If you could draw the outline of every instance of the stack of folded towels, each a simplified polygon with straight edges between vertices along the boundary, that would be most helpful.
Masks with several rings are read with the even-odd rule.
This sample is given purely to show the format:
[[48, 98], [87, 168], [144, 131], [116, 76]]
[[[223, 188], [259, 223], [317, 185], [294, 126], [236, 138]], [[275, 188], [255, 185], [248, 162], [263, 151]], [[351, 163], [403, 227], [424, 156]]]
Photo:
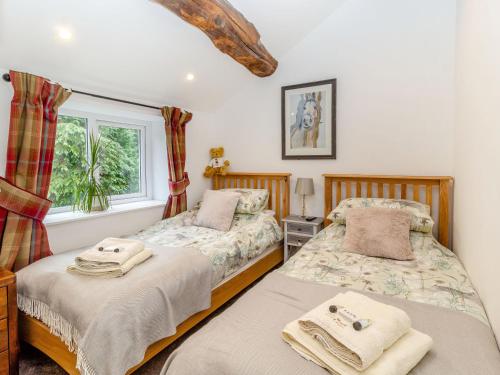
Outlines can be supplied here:
[[283, 339], [296, 351], [305, 358], [328, 370], [331, 374], [348, 375], [364, 374], [369, 375], [398, 375], [407, 374], [422, 359], [432, 346], [432, 338], [411, 328], [411, 320], [405, 312], [395, 307], [378, 302], [358, 293], [346, 292], [337, 295], [286, 326], [283, 331]]
[[67, 271], [87, 276], [108, 277], [119, 277], [124, 275], [128, 272], [135, 266], [143, 262], [152, 256], [152, 251], [144, 247], [143, 243], [137, 240], [116, 238], [106, 238], [95, 246], [83, 252], [75, 258], [75, 264], [68, 266]]

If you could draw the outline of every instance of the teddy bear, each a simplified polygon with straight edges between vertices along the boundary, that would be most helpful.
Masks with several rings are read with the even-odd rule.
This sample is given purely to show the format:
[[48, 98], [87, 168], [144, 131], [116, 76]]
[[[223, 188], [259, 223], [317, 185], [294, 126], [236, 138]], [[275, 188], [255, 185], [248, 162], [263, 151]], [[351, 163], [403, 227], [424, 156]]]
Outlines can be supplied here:
[[215, 174], [226, 175], [228, 167], [231, 163], [223, 158], [224, 154], [224, 148], [222, 147], [210, 148], [210, 155], [211, 159], [209, 163], [204, 172], [204, 176], [210, 178], [214, 176]]

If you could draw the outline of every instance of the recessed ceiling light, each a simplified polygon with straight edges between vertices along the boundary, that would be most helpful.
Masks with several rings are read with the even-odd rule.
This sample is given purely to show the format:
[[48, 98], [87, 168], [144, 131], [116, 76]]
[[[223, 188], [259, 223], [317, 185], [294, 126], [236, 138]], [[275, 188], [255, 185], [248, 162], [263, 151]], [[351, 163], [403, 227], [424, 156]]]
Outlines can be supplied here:
[[186, 80], [191, 81], [193, 81], [195, 77], [194, 74], [190, 73], [189, 72], [186, 76]]
[[58, 37], [63, 40], [67, 40], [65, 41], [72, 39], [73, 35], [71, 31], [71, 30], [66, 27], [65, 27], [60, 26], [56, 28]]

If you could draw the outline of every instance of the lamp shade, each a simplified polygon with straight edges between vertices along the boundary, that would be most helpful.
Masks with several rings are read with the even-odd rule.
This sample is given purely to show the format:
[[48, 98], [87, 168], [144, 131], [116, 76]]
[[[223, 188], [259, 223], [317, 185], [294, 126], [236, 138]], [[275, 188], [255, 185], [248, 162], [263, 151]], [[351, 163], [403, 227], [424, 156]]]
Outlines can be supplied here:
[[295, 193], [301, 195], [314, 195], [314, 187], [313, 178], [298, 178], [297, 181], [295, 189]]

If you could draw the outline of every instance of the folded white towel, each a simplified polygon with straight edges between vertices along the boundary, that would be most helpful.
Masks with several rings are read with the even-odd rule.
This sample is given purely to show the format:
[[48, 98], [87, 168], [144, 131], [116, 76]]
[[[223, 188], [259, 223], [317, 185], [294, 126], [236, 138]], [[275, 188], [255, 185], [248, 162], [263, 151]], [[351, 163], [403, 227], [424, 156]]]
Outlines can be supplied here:
[[432, 345], [432, 339], [428, 336], [418, 331], [412, 329], [397, 341], [387, 350], [369, 367], [363, 371], [359, 371], [339, 359], [330, 353], [315, 339], [301, 329], [297, 320], [295, 320], [287, 325], [283, 331], [282, 338], [295, 350], [305, 358], [328, 370], [331, 374], [338, 375], [405, 375], [414, 368], [430, 349]]
[[128, 272], [135, 266], [140, 264], [150, 258], [153, 254], [151, 250], [146, 248], [125, 262], [124, 264], [120, 265], [111, 266], [98, 268], [94, 268], [82, 267], [76, 264], [67, 267], [67, 271], [78, 274], [88, 276], [108, 278], [119, 277], [124, 276]]
[[[144, 250], [144, 243], [137, 240], [117, 238], [106, 238], [95, 246], [79, 254], [75, 259], [76, 264], [80, 267], [92, 269], [93, 268], [105, 268], [115, 266], [120, 266], [142, 251]], [[99, 247], [103, 249], [103, 251], [99, 251]], [[114, 249], [118, 249], [118, 252], [114, 252]]]
[[[406, 312], [393, 306], [378, 302], [361, 294], [353, 292], [339, 294], [315, 308], [298, 319], [298, 323], [301, 329], [317, 340], [323, 346], [325, 350], [359, 371], [366, 369], [381, 356], [384, 351], [390, 347], [400, 338], [410, 330], [411, 322]], [[359, 331], [353, 329], [353, 321], [346, 318], [339, 312], [333, 313], [328, 309], [332, 305], [337, 306], [341, 311], [343, 306], [351, 313], [355, 315], [355, 319], [368, 319], [372, 321], [370, 326]]]

